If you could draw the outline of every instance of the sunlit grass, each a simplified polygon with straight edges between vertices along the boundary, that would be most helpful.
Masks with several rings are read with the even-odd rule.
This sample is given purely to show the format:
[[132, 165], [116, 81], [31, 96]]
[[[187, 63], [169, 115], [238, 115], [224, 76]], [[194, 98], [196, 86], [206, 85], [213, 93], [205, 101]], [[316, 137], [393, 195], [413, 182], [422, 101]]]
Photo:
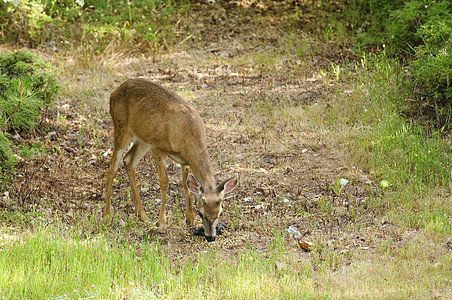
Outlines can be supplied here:
[[196, 262], [182, 261], [178, 264], [167, 259], [160, 249], [157, 241], [132, 244], [123, 244], [102, 235], [83, 239], [75, 234], [56, 232], [52, 226], [50, 230], [42, 228], [30, 234], [22, 234], [14, 239], [7, 239], [2, 236], [3, 247], [0, 253], [0, 285], [3, 297], [7, 299], [80, 298], [90, 297], [99, 298], [120, 298], [129, 297], [147, 299], [155, 297], [169, 299], [194, 299], [200, 297], [210, 299], [221, 297], [227, 299], [244, 298], [277, 298], [281, 299], [296, 298], [305, 293], [303, 286], [311, 281], [308, 277], [299, 275], [294, 268], [278, 272], [274, 266], [275, 260], [263, 257], [262, 253], [249, 249], [239, 254], [236, 260], [223, 260], [214, 252], [199, 254]]
[[427, 132], [400, 115], [398, 107], [408, 96], [402, 85], [403, 70], [397, 63], [381, 54], [380, 56], [364, 58], [360, 67], [356, 67], [357, 75], [351, 85], [351, 89], [337, 95], [333, 106], [329, 109], [325, 119], [330, 128], [335, 128], [344, 134], [344, 142], [351, 151], [353, 159], [364, 169], [368, 171], [376, 181], [387, 180], [390, 185], [384, 196], [390, 204], [389, 214], [400, 221], [404, 226], [424, 228], [433, 234], [447, 235], [452, 232], [450, 221], [452, 202], [450, 194], [452, 179], [450, 153], [451, 147], [447, 137], [434, 132]]
[[[330, 252], [329, 248], [314, 250], [310, 260], [300, 260], [298, 254], [290, 249], [284, 237], [276, 233], [273, 242], [269, 243], [267, 253], [248, 248], [240, 250], [235, 257], [226, 259], [215, 251], [200, 253], [192, 260], [166, 258], [157, 241], [142, 241], [131, 244], [122, 242], [113, 235], [98, 235], [81, 238], [74, 231], [65, 233], [59, 225], [48, 225], [27, 233], [12, 235], [6, 234], [10, 229], [2, 228], [0, 259], [0, 285], [3, 299], [77, 299], [81, 298], [108, 299], [132, 298], [137, 299], [253, 299], [348, 298], [425, 297], [451, 294], [447, 290], [447, 279], [452, 275], [450, 269], [451, 257], [435, 245], [421, 239], [411, 243], [405, 248], [395, 248], [387, 244], [374, 252], [363, 251], [361, 255], [355, 255], [352, 265], [339, 264], [340, 268], [335, 270], [331, 268], [335, 261], [344, 259], [341, 254]], [[431, 260], [427, 259], [433, 250], [437, 256]], [[284, 267], [276, 267], [276, 262], [282, 263]]]

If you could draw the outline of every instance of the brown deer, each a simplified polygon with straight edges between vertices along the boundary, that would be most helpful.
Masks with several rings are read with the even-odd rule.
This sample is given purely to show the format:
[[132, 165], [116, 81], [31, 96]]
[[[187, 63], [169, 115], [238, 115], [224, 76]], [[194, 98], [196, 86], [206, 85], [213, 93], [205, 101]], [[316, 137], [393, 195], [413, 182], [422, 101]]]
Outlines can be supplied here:
[[130, 79], [125, 82], [112, 93], [110, 99], [110, 111], [114, 126], [114, 149], [108, 173], [106, 196], [106, 204], [103, 210], [103, 216], [109, 215], [111, 211], [111, 200], [113, 180], [118, 170], [120, 161], [126, 149], [133, 143], [124, 158], [125, 165], [131, 188], [135, 212], [142, 221], [147, 220], [140, 197], [136, 182], [135, 169], [140, 160], [150, 150], [158, 173], [161, 192], [161, 205], [158, 220], [158, 232], [166, 232], [166, 196], [168, 188], [168, 177], [164, 162], [167, 156], [180, 164], [186, 203], [186, 221], [189, 227], [193, 227], [195, 218], [190, 196], [192, 192], [195, 197], [195, 206], [203, 222], [205, 238], [210, 242], [215, 240], [217, 222], [222, 211], [221, 204], [224, 195], [237, 187], [238, 179], [238, 173], [216, 186], [211, 164], [207, 149], [205, 129], [200, 116], [190, 104], [174, 93], [158, 85], [143, 79]]

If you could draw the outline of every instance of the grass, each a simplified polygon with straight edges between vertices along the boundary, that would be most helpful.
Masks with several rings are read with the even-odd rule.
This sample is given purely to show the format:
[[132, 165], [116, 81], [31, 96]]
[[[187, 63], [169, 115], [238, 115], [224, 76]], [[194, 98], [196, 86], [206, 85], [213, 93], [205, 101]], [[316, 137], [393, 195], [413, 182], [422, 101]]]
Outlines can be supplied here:
[[[1, 228], [0, 279], [3, 299], [80, 299], [84, 298], [105, 299], [121, 299], [125, 298], [144, 299], [219, 299], [288, 299], [311, 298], [317, 299], [377, 297], [386, 298], [426, 298], [447, 293], [448, 279], [452, 275], [449, 268], [452, 258], [443, 254], [433, 262], [428, 259], [436, 246], [421, 240], [397, 250], [390, 244], [382, 244], [376, 254], [364, 251], [353, 258], [353, 263], [345, 266], [340, 262], [351, 258], [344, 254], [338, 254], [327, 246], [313, 251], [313, 259], [305, 261], [291, 254], [284, 237], [276, 233], [273, 241], [269, 243], [267, 254], [249, 248], [237, 254], [235, 259], [225, 259], [215, 251], [199, 253], [193, 262], [182, 256], [176, 260], [167, 258], [156, 240], [139, 242], [131, 244], [122, 242], [120, 237], [109, 231], [83, 239], [79, 232], [67, 231], [61, 223], [55, 222], [53, 226], [37, 226], [33, 232], [15, 233], [6, 227]], [[274, 267], [280, 263], [283, 267]]]
[[240, 254], [235, 261], [223, 260], [214, 252], [199, 255], [195, 264], [183, 259], [176, 263], [168, 260], [159, 248], [158, 241], [150, 241], [134, 244], [122, 244], [110, 236], [98, 235], [87, 239], [81, 238], [76, 234], [65, 232], [57, 232], [54, 227], [50, 229], [42, 227], [29, 234], [11, 235], [6, 233], [7, 229], [2, 230], [2, 249], [0, 253], [1, 271], [0, 283], [3, 299], [20, 299], [107, 298], [111, 299], [128, 298], [151, 299], [155, 298], [176, 299], [195, 299], [199, 298], [212, 299], [220, 297], [225, 299], [248, 298], [268, 298], [283, 299], [294, 298], [310, 294], [303, 287], [312, 280], [307, 276], [299, 276], [295, 269], [277, 271], [274, 266], [276, 257], [280, 258], [282, 249], [275, 248], [270, 259], [262, 257], [262, 253], [250, 249]]
[[402, 85], [403, 70], [397, 63], [383, 55], [365, 58], [362, 61], [362, 68], [354, 69], [359, 73], [355, 76], [351, 94], [340, 93], [325, 119], [329, 127], [346, 131], [345, 145], [352, 150], [355, 161], [378, 181], [387, 179], [390, 184], [390, 192], [386, 193], [385, 198], [391, 206], [389, 212], [405, 226], [425, 229], [429, 234], [448, 235], [452, 232], [450, 221], [452, 202], [450, 195], [452, 179], [450, 153], [452, 148], [448, 137], [434, 131], [428, 132], [401, 116], [398, 108], [408, 96]]
[[[1, 259], [4, 266], [2, 280], [2, 296], [9, 298], [35, 299], [67, 297], [73, 298], [95, 296], [117, 295], [122, 290], [115, 291], [116, 286], [127, 287], [127, 292], [131, 292], [131, 282], [136, 279], [133, 269], [135, 264], [135, 249], [129, 245], [123, 247], [113, 246], [103, 237], [97, 237], [87, 240], [82, 240], [74, 236], [57, 236], [42, 230], [38, 230], [31, 236], [23, 236], [9, 242], [7, 248], [2, 251]], [[140, 272], [153, 269], [155, 277], [149, 279], [160, 281], [168, 265], [160, 261], [156, 245], [146, 245], [140, 253], [146, 264]], [[109, 290], [113, 286], [113, 291]]]

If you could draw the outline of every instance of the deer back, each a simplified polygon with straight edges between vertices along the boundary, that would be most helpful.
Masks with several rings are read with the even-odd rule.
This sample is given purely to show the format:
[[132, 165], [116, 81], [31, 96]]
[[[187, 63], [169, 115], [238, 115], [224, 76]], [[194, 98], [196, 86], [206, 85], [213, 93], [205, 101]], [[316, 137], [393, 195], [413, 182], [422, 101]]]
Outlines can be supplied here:
[[194, 174], [201, 180], [211, 181], [206, 178], [212, 173], [210, 160], [207, 152], [206, 135], [203, 123], [200, 116], [192, 106], [176, 94], [159, 85], [143, 79], [130, 79], [125, 82], [112, 93], [110, 99], [110, 112], [113, 120], [115, 131], [127, 131], [133, 136], [151, 145], [153, 149], [171, 157], [181, 163], [190, 165]]

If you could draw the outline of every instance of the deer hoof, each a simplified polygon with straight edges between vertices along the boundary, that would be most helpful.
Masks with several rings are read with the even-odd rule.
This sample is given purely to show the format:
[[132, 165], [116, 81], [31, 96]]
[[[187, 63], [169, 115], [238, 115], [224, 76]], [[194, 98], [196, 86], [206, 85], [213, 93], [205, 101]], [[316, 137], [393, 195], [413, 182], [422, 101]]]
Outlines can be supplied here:
[[157, 231], [157, 232], [161, 234], [165, 234], [167, 231], [167, 225], [165, 224], [161, 224], [163, 225], [159, 225]]
[[105, 217], [110, 215], [111, 214], [111, 210], [109, 209], [104, 208], [102, 211], [102, 218], [106, 218]]
[[196, 227], [194, 225], [194, 220], [191, 220], [187, 219], [186, 221], [187, 227], [192, 228]]
[[143, 222], [148, 222], [148, 218], [144, 212], [139, 212], [138, 215], [139, 220]]

